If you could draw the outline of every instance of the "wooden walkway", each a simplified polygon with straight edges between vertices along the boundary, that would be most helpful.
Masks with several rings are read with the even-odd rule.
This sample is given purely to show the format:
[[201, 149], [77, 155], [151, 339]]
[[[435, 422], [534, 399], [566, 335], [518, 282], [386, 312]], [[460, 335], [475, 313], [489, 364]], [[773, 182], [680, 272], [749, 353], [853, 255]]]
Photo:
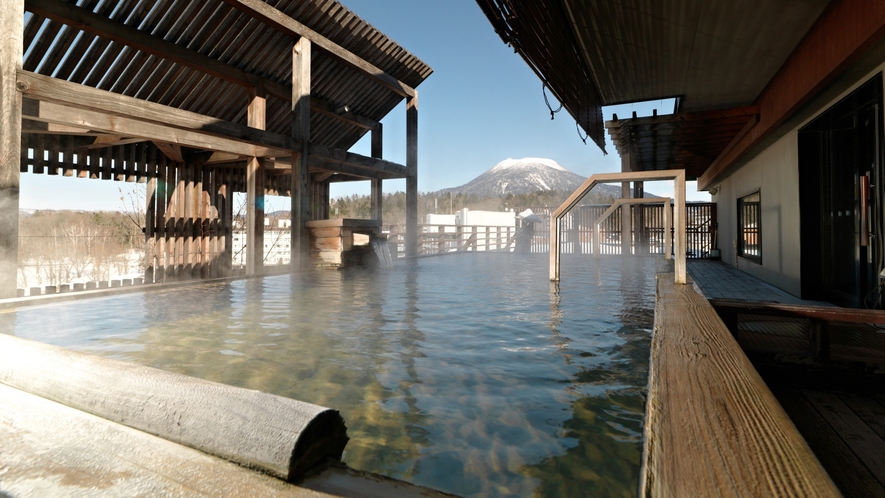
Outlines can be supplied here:
[[753, 301], [760, 301], [802, 305], [832, 306], [831, 304], [817, 301], [802, 300], [772, 285], [722, 262], [710, 260], [688, 260], [687, 271], [707, 299], [727, 299]]
[[773, 384], [773, 392], [833, 480], [845, 496], [872, 497], [885, 497], [885, 397], [881, 394], [839, 392], [783, 387]]

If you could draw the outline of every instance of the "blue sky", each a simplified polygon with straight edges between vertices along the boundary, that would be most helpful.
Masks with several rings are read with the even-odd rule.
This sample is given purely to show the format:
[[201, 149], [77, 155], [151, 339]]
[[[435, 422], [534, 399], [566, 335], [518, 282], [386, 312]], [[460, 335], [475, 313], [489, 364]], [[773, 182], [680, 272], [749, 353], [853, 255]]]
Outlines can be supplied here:
[[[620, 171], [620, 161], [607, 135], [607, 157], [590, 141], [585, 145], [578, 136], [574, 119], [562, 110], [552, 121], [543, 97], [541, 82], [521, 58], [502, 42], [473, 0], [342, 0], [343, 4], [431, 66], [435, 71], [419, 88], [419, 191], [426, 192], [464, 184], [504, 159], [528, 157], [550, 158], [577, 174], [588, 176], [594, 173]], [[74, 179], [24, 173], [22, 178], [21, 207], [28, 209], [59, 209], [63, 208], [117, 210], [122, 208], [118, 188], [126, 190], [132, 187], [118, 182]], [[384, 119], [384, 153], [386, 159], [405, 164], [405, 108], [402, 104]], [[651, 103], [604, 108], [605, 120], [614, 112], [623, 117], [635, 110], [640, 116], [649, 115], [654, 107], [662, 114], [672, 112], [672, 101], [655, 101]], [[368, 182], [333, 185], [332, 195], [369, 194]], [[669, 194], [673, 189], [666, 184], [646, 185], [646, 190], [661, 195]], [[404, 190], [404, 181], [385, 181], [385, 192]], [[354, 152], [369, 155], [369, 140], [365, 139], [352, 148]], [[708, 200], [706, 193], [696, 194], [692, 183], [688, 188], [690, 200]], [[559, 106], [551, 96], [551, 105]]]

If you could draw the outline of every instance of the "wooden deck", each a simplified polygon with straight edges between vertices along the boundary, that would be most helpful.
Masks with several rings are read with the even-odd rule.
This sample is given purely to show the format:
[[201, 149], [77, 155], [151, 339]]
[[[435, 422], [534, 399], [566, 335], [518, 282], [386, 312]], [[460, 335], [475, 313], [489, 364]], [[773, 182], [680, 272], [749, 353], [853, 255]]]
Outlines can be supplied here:
[[[687, 267], [697, 286], [712, 303], [727, 303], [724, 309], [739, 310], [741, 300], [749, 312], [733, 316], [721, 315], [758, 372], [842, 493], [848, 496], [885, 496], [885, 358], [885, 331], [864, 321], [878, 319], [875, 312], [846, 310], [824, 303], [802, 300], [723, 263], [707, 261], [691, 261]], [[825, 320], [826, 347], [822, 349], [819, 334]], [[753, 311], [754, 303], [760, 303], [759, 310]]]
[[833, 480], [845, 496], [870, 497], [885, 497], [885, 395], [877, 393], [827, 391], [783, 386], [769, 380], [775, 395]]
[[778, 303], [804, 305], [831, 306], [831, 304], [815, 301], [802, 300], [776, 287], [720, 261], [708, 260], [688, 260], [687, 271], [707, 299], [724, 299], [773, 302]]

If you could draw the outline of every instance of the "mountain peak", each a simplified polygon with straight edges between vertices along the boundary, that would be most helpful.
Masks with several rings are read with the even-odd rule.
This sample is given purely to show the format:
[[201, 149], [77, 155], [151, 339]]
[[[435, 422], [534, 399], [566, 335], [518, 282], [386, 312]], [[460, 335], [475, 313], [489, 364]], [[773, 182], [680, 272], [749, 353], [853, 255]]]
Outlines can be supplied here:
[[527, 157], [528, 158], [516, 159], [508, 158], [500, 162], [488, 171], [491, 172], [495, 172], [507, 169], [515, 169], [536, 168], [539, 166], [546, 166], [559, 171], [568, 172], [568, 170], [560, 165], [552, 159]]
[[449, 191], [486, 197], [505, 196], [509, 194], [517, 195], [540, 191], [572, 192], [582, 184], [585, 178], [569, 171], [551, 159], [539, 158], [528, 158], [516, 159], [508, 158], [466, 184], [459, 187], [444, 189], [439, 192], [445, 192]]

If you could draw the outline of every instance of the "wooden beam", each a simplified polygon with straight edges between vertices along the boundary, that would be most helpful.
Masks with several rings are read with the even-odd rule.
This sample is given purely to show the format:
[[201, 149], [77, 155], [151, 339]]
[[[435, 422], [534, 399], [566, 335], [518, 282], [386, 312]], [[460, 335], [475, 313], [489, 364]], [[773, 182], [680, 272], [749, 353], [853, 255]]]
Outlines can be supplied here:
[[95, 138], [92, 144], [82, 146], [86, 149], [94, 149], [110, 147], [118, 145], [125, 145], [147, 141], [143, 138], [123, 137], [113, 135], [100, 135]]
[[311, 110], [337, 119], [350, 124], [354, 126], [368, 130], [372, 130], [380, 126], [379, 122], [354, 113], [349, 110], [342, 112], [338, 112], [342, 109], [334, 108], [333, 105], [315, 97], [311, 97], [310, 104]]
[[[254, 275], [260, 272], [263, 267], [264, 255], [264, 170], [262, 158], [252, 157], [248, 159], [246, 170], [247, 210], [246, 233], [246, 275]], [[266, 127], [266, 96], [259, 87], [252, 94], [247, 113], [247, 123], [250, 127], [262, 130]]]
[[291, 224], [290, 259], [292, 269], [307, 268], [309, 264], [309, 231], [305, 224], [310, 220], [309, 150], [310, 146], [310, 113], [312, 42], [309, 38], [301, 37], [294, 45], [292, 51], [292, 138], [302, 144], [298, 155], [292, 155], [293, 168], [290, 187], [291, 205], [290, 214]]
[[418, 236], [418, 184], [418, 97], [416, 91], [413, 97], [407, 99], [406, 112], [406, 168], [407, 172], [406, 183], [406, 227], [405, 248], [406, 256], [417, 256], [418, 252], [417, 246]]
[[[264, 87], [268, 93], [285, 101], [290, 101], [292, 92], [290, 87], [259, 76], [146, 32], [80, 7], [75, 4], [57, 0], [26, 0], [25, 4], [28, 11], [88, 33], [123, 44], [150, 55], [182, 65], [247, 88]], [[370, 129], [378, 122], [351, 112], [340, 114], [328, 110], [329, 105], [320, 100], [316, 100], [317, 110], [334, 118], [365, 129]]]
[[333, 57], [358, 71], [379, 84], [408, 99], [417, 95], [414, 89], [337, 44], [261, 0], [224, 0], [231, 6], [290, 36], [306, 38]]
[[187, 146], [205, 150], [221, 150], [246, 156], [263, 157], [276, 157], [289, 154], [289, 150], [249, 144], [233, 139], [224, 138], [196, 131], [185, 130], [89, 110], [72, 108], [49, 102], [40, 102], [27, 99], [24, 103], [23, 110], [29, 119], [55, 123], [89, 127], [94, 130], [131, 136], [137, 136], [143, 139]]
[[92, 136], [96, 137], [105, 136], [103, 133], [91, 131], [87, 129], [71, 126], [59, 125], [57, 124], [34, 121], [27, 119], [23, 119], [22, 124], [22, 133], [27, 134], [39, 134], [65, 135], [88, 136]]
[[674, 285], [671, 279], [658, 277], [644, 432], [644, 444], [639, 496], [773, 496], [836, 497], [841, 495], [797, 429], [709, 303], [691, 285]]
[[705, 121], [719, 122], [733, 118], [749, 117], [757, 114], [761, 111], [759, 105], [751, 105], [742, 107], [717, 109], [702, 111], [678, 113], [665, 115], [623, 119], [606, 121], [604, 126], [608, 129], [616, 129], [626, 126], [630, 128], [658, 126], [669, 124], [685, 126], [703, 126]]
[[16, 86], [17, 71], [21, 69], [23, 53], [23, 0], [3, 0], [0, 4], [0, 28], [4, 34], [0, 39], [0, 215], [0, 277], [0, 298], [16, 298], [19, 243], [19, 197], [21, 154], [22, 96]]
[[834, 0], [827, 8], [755, 101], [760, 109], [759, 123], [746, 133], [739, 142], [718, 157], [698, 180], [698, 190], [707, 190], [748, 152], [770, 136], [802, 107], [817, 95], [876, 42], [885, 37], [885, 2], [862, 0]]
[[405, 178], [409, 176], [408, 167], [385, 160], [371, 158], [341, 150], [332, 148], [317, 144], [309, 144], [309, 153], [312, 161], [322, 161], [326, 163], [337, 163], [363, 169], [368, 172], [375, 171], [389, 174], [381, 177], [384, 178]]
[[153, 141], [154, 145], [168, 158], [172, 161], [178, 163], [182, 163], [184, 162], [182, 149], [180, 145], [172, 143], [165, 142]]
[[[353, 180], [390, 179], [404, 178], [403, 174], [393, 173], [372, 168], [366, 165], [343, 161], [333, 160], [315, 155], [310, 155], [308, 164], [310, 173], [319, 171], [350, 176]], [[265, 169], [268, 173], [279, 174], [291, 174], [292, 166], [291, 158], [280, 158], [265, 160]], [[223, 156], [217, 156], [218, 162], [212, 162], [213, 167], [226, 168], [245, 168], [248, 160], [235, 155], [222, 162]], [[397, 165], [400, 169], [404, 169], [404, 167]]]
[[[147, 130], [148, 123], [172, 130], [177, 129], [187, 130], [202, 137], [201, 145], [179, 142], [193, 147], [232, 152], [248, 149], [247, 143], [262, 147], [252, 148], [242, 155], [263, 157], [288, 155], [290, 150], [298, 150], [299, 143], [284, 135], [269, 132], [203, 115], [65, 81], [24, 71], [18, 71], [17, 88], [26, 96], [38, 101], [57, 104], [111, 116], [116, 116], [144, 122]], [[136, 136], [176, 143], [176, 140], [168, 140], [134, 131], [127, 133], [121, 125], [101, 128], [91, 126], [88, 120], [69, 119], [62, 124], [134, 137]], [[226, 143], [239, 142], [235, 149], [205, 145], [205, 137], [216, 137], [227, 139]], [[28, 116], [35, 120], [39, 116]], [[104, 120], [113, 122], [117, 118]]]
[[775, 303], [753, 302], [719, 299], [710, 299], [710, 304], [718, 311], [730, 313], [798, 318], [804, 319], [853, 323], [878, 324], [885, 324], [885, 311], [878, 310], [853, 309], [828, 306], [810, 306]]
[[309, 160], [310, 171], [324, 171], [348, 175], [360, 178], [363, 180], [382, 179], [392, 179], [403, 178], [403, 176], [390, 173], [384, 171], [372, 170], [363, 166], [351, 163], [333, 161], [315, 156], [311, 156]]
[[214, 152], [202, 163], [208, 165], [212, 165], [224, 163], [228, 163], [236, 161], [245, 161], [248, 159], [240, 155], [223, 152]]
[[[18, 71], [18, 87], [26, 95], [41, 102], [25, 99], [25, 114], [33, 120], [107, 133], [143, 138], [160, 142], [176, 143], [200, 149], [220, 151], [247, 157], [285, 157], [301, 149], [301, 143], [291, 137], [229, 122], [196, 113], [173, 108], [24, 71]], [[392, 173], [398, 178], [406, 177], [405, 167], [389, 161], [380, 160], [317, 144], [309, 144], [309, 154], [324, 160]]]

